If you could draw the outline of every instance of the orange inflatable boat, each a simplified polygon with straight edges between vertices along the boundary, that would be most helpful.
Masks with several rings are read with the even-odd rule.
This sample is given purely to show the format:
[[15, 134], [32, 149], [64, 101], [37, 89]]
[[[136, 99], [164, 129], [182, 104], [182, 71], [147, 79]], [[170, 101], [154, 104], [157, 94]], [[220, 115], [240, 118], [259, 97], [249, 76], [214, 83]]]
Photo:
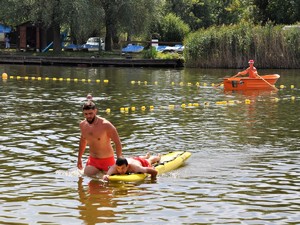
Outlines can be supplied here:
[[272, 75], [267, 75], [259, 76], [255, 78], [243, 77], [236, 77], [224, 78], [223, 82], [225, 91], [238, 90], [260, 90], [265, 89], [263, 90], [272, 89], [277, 89], [274, 85], [280, 77], [280, 75], [276, 74], [270, 74]]

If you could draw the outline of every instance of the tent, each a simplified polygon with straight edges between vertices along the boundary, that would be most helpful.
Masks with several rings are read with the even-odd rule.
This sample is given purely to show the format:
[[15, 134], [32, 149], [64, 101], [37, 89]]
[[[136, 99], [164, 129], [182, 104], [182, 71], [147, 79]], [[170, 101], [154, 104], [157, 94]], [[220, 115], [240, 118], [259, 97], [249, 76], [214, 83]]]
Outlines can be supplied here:
[[0, 33], [10, 33], [12, 29], [9, 27], [2, 24], [0, 24]]

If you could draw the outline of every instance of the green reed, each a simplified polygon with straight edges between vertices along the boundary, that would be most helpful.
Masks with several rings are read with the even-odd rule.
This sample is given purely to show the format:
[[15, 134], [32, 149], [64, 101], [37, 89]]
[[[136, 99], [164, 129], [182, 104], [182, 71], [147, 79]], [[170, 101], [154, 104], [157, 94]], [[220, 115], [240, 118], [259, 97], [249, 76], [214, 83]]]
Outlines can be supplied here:
[[202, 29], [189, 35], [184, 42], [186, 48], [184, 53], [185, 61], [187, 67], [227, 68], [239, 68], [247, 66], [248, 59], [254, 59], [257, 67], [264, 68], [300, 68], [300, 29], [298, 28], [283, 30], [283, 26], [268, 24], [264, 26], [257, 26], [247, 23], [240, 23], [242, 24], [217, 27], [212, 27], [208, 29]]

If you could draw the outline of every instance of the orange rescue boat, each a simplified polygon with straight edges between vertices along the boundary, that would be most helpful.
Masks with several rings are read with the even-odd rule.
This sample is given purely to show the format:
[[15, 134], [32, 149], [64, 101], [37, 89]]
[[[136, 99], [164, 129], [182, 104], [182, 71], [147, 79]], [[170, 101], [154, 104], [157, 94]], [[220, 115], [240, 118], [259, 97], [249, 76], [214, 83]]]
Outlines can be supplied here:
[[224, 78], [223, 85], [224, 83], [224, 90], [226, 91], [239, 90], [260, 90], [264, 89], [265, 90], [272, 89], [276, 89], [274, 85], [280, 77], [280, 75], [276, 74], [273, 74], [269, 75], [257, 76], [256, 78], [242, 77], [236, 77]]

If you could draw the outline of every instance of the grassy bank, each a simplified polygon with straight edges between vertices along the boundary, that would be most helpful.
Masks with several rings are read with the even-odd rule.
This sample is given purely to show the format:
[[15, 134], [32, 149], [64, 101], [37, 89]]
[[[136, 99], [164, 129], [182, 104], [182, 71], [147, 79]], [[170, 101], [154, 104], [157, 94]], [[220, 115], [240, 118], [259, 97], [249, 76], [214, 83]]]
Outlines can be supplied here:
[[256, 66], [263, 68], [300, 68], [300, 29], [295, 28], [286, 30], [282, 30], [283, 26], [275, 26], [271, 25], [263, 26], [255, 26], [248, 24], [235, 25], [218, 27], [212, 27], [208, 29], [203, 29], [191, 34], [186, 38], [185, 43], [186, 48], [184, 56], [187, 68], [188, 67], [221, 68], [239, 68], [247, 66], [248, 59], [254, 59], [256, 62]]

